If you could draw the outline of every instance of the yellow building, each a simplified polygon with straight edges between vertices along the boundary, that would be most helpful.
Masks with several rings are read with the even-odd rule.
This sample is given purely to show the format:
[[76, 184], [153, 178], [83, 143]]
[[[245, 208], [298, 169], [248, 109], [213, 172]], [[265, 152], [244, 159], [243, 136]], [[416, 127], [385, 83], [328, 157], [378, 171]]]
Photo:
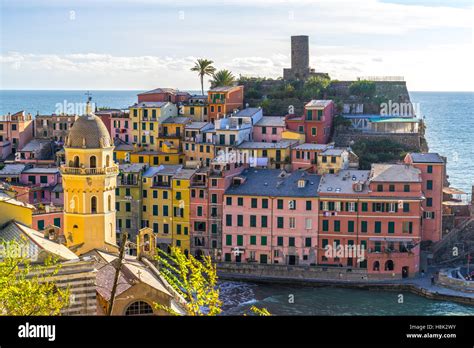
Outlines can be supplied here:
[[214, 127], [211, 123], [203, 122], [193, 122], [185, 126], [185, 135], [183, 145], [183, 150], [187, 164], [193, 162], [202, 166], [209, 166], [211, 162], [216, 156], [216, 148], [213, 142], [213, 133]]
[[117, 251], [116, 234], [115, 191], [117, 184], [118, 167], [113, 160], [113, 153], [114, 147], [108, 131], [100, 118], [92, 114], [92, 112], [78, 118], [71, 129], [66, 139], [65, 146], [65, 164], [60, 167], [63, 181], [64, 199], [64, 233], [68, 247], [79, 255], [96, 248], [111, 251]]
[[182, 116], [189, 117], [193, 119], [193, 121], [202, 122], [208, 122], [208, 95], [194, 95], [189, 98], [187, 102], [185, 102], [179, 106], [179, 114]]
[[131, 126], [131, 138], [132, 144], [137, 145], [141, 148], [154, 151], [159, 150], [157, 139], [160, 131], [160, 124], [169, 117], [173, 116], [177, 116], [178, 110], [176, 105], [170, 102], [142, 102], [135, 104], [129, 108], [130, 112]]
[[340, 170], [349, 168], [349, 153], [346, 149], [342, 148], [331, 148], [317, 154], [317, 173], [320, 175], [327, 174], [331, 174], [338, 173]]
[[173, 208], [172, 233], [173, 246], [180, 247], [185, 254], [188, 254], [190, 250], [190, 186], [191, 185], [190, 181], [196, 170], [194, 169], [181, 169], [172, 177]]
[[302, 133], [290, 130], [286, 130], [282, 132], [282, 139], [285, 140], [296, 140], [301, 144], [305, 143], [305, 138], [306, 138], [304, 133]]
[[179, 116], [181, 117], [170, 117], [162, 121], [160, 126], [160, 130], [158, 140], [158, 149], [164, 151], [165, 151], [165, 147], [168, 148], [168, 151], [174, 150], [180, 152], [182, 144], [181, 144], [185, 134], [185, 126], [193, 121], [191, 118], [185, 117]]
[[129, 161], [128, 162], [132, 163], [147, 164], [151, 166], [156, 166], [162, 164], [168, 165], [171, 164], [182, 164], [184, 161], [184, 154], [177, 151], [173, 149], [172, 152], [165, 144], [163, 151], [141, 151], [129, 153], [128, 157]]
[[262, 142], [244, 142], [237, 147], [237, 149], [241, 154], [243, 158], [247, 158], [246, 162], [250, 160], [251, 166], [259, 166], [274, 169], [285, 169], [285, 166], [290, 164], [292, 146], [297, 145], [299, 141], [291, 140], [282, 140], [276, 143]]
[[172, 243], [172, 235], [173, 221], [172, 217], [173, 209], [172, 177], [183, 167], [180, 165], [161, 165], [159, 166], [151, 166], [143, 173], [142, 190], [147, 193], [143, 195], [142, 206], [142, 227], [150, 227], [157, 236], [157, 243], [159, 248], [166, 251]]
[[12, 220], [23, 224], [27, 226], [32, 226], [32, 216], [35, 209], [32, 205], [20, 201], [0, 191], [0, 226], [5, 224]]

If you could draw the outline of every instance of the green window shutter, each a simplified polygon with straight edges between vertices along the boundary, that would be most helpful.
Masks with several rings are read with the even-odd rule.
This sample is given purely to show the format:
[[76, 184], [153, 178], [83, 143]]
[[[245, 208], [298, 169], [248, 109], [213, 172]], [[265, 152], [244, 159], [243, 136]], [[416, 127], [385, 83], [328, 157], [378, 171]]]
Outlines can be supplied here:
[[44, 220], [39, 220], [38, 223], [38, 230], [44, 230]]
[[368, 232], [368, 226], [367, 221], [361, 221], [361, 232], [365, 232], [364, 233]]
[[253, 208], [257, 208], [257, 200], [256, 198], [252, 198], [251, 201], [251, 207]]
[[268, 207], [268, 199], [262, 199], [262, 207], [263, 209], [267, 209]]
[[363, 202], [362, 205], [362, 210], [363, 212], [367, 212], [368, 210], [368, 204], [367, 202]]
[[257, 219], [255, 215], [251, 215], [250, 218], [250, 227], [256, 227], [256, 223], [257, 225], [256, 221]]
[[53, 221], [54, 226], [61, 227], [61, 218], [54, 218], [54, 223]]
[[295, 238], [293, 237], [289, 237], [289, 245], [290, 247], [294, 247], [295, 245]]
[[243, 215], [237, 215], [237, 226], [242, 227], [243, 225]]
[[329, 231], [329, 220], [323, 220], [323, 231], [325, 232]]
[[311, 244], [312, 246], [311, 238], [305, 238], [305, 247], [311, 247]]
[[388, 233], [395, 233], [395, 222], [388, 222]]
[[232, 204], [232, 197], [226, 197], [226, 205], [231, 206]]
[[243, 246], [243, 235], [237, 235], [237, 246]]
[[261, 227], [263, 228], [267, 228], [268, 226], [267, 216], [261, 216]]
[[227, 246], [231, 246], [232, 244], [232, 235], [226, 235], [226, 244]]
[[226, 217], [226, 226], [232, 226], [232, 216], [231, 214], [227, 214]]
[[284, 221], [283, 217], [277, 217], [277, 227], [280, 228], [284, 228]]
[[381, 233], [381, 231], [382, 227], [381, 229], [382, 223], [379, 221], [375, 221], [375, 233]]
[[267, 244], [267, 237], [265, 236], [261, 236], [261, 244], [262, 246], [266, 246]]
[[250, 244], [252, 245], [256, 245], [256, 236], [250, 236]]
[[277, 209], [283, 209], [283, 201], [282, 199], [278, 199], [277, 202]]
[[284, 241], [283, 237], [277, 237], [277, 245], [279, 246], [283, 246]]
[[348, 232], [354, 232], [354, 221], [350, 220], [349, 222], [348, 220]]
[[225, 261], [227, 262], [231, 262], [231, 254], [230, 253], [226, 253], [225, 256]]
[[409, 203], [403, 203], [403, 212], [408, 212], [410, 211], [410, 207]]
[[335, 220], [334, 223], [334, 231], [336, 232], [340, 232], [340, 222], [339, 220]]

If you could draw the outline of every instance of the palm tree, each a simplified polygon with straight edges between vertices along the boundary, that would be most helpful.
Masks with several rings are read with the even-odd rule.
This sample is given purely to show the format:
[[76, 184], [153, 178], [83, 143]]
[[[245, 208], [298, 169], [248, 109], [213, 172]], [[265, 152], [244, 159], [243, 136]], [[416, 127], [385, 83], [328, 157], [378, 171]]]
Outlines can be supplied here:
[[211, 86], [213, 88], [217, 87], [232, 86], [235, 82], [235, 78], [232, 73], [228, 70], [223, 69], [225, 70], [220, 70], [213, 74], [213, 78], [214, 79], [210, 80]]
[[195, 63], [194, 67], [191, 68], [191, 72], [192, 71], [198, 72], [199, 78], [200, 76], [201, 88], [202, 93], [204, 96], [203, 82], [204, 76], [209, 75], [207, 76], [212, 76], [214, 73], [216, 69], [212, 66], [213, 62], [212, 60], [202, 59], [198, 59]]

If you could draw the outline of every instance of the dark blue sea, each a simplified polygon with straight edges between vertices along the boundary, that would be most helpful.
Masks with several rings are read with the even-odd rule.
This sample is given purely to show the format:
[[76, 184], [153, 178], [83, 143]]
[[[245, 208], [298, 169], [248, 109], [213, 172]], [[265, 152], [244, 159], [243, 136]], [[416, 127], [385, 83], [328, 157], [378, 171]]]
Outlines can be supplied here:
[[[426, 135], [430, 150], [448, 157], [448, 175], [452, 186], [459, 188], [469, 193], [474, 182], [474, 92], [410, 92], [411, 98], [414, 103], [419, 103], [421, 112], [424, 117], [427, 126]], [[24, 110], [34, 115], [38, 113], [43, 114], [52, 114], [58, 106], [66, 103], [84, 103], [87, 97], [85, 90], [71, 91], [64, 91], [52, 90], [48, 91], [2, 90], [0, 94], [0, 114], [13, 113], [17, 111]], [[136, 102], [136, 95], [143, 91], [90, 91], [92, 95], [92, 101], [99, 107], [126, 108]], [[194, 94], [198, 91], [189, 91]]]

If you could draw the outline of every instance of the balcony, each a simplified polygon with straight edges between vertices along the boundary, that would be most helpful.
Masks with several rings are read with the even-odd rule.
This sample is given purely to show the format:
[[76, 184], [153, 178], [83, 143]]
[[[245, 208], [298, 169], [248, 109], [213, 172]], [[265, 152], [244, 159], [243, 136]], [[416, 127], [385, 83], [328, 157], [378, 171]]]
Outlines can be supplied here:
[[113, 174], [117, 175], [119, 171], [119, 169], [117, 165], [113, 165], [108, 167], [100, 168], [87, 168], [69, 167], [62, 165], [60, 169], [61, 174], [84, 175], [98, 175]]

